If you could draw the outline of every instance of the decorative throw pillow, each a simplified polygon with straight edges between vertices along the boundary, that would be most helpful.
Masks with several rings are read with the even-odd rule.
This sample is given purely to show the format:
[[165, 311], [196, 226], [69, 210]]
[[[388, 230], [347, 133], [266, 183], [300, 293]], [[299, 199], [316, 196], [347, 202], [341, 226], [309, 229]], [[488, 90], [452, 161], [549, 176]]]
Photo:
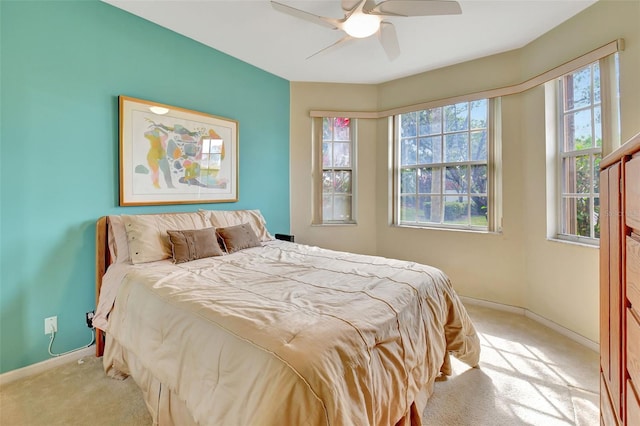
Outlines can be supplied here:
[[240, 225], [218, 228], [215, 230], [223, 242], [227, 253], [232, 253], [243, 249], [260, 246], [261, 244], [259, 239], [249, 223], [244, 223]]
[[172, 248], [173, 259], [174, 263], [181, 263], [204, 258], [225, 255], [219, 245], [215, 228], [204, 228], [206, 229], [188, 230], [167, 230]]

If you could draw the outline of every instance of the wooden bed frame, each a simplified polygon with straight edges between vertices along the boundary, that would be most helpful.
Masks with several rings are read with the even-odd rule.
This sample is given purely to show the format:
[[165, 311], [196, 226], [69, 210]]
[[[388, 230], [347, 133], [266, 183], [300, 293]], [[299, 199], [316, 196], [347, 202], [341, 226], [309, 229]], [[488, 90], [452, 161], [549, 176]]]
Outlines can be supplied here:
[[[95, 294], [96, 306], [97, 308], [102, 283], [102, 279], [108, 266], [111, 264], [110, 252], [108, 248], [108, 217], [104, 216], [98, 219], [96, 223], [96, 264], [95, 287]], [[102, 357], [104, 350], [104, 332], [96, 327], [95, 331], [96, 345], [96, 357]]]

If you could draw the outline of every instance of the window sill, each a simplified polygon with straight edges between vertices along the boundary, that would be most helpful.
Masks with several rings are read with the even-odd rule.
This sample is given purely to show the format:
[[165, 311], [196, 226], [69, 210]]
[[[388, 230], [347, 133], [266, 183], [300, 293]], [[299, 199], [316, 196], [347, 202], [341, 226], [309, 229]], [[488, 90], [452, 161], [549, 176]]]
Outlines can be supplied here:
[[415, 226], [403, 224], [392, 224], [391, 227], [413, 229], [434, 231], [445, 231], [460, 232], [480, 234], [497, 235], [502, 235], [502, 231], [492, 231], [479, 229], [469, 228], [451, 228], [447, 227], [427, 226]]
[[555, 237], [549, 237], [548, 236], [547, 241], [557, 243], [562, 243], [572, 245], [585, 247], [590, 248], [599, 249], [599, 240], [597, 240], [593, 243], [589, 243], [581, 241], [577, 241], [566, 239]]
[[314, 227], [344, 227], [357, 226], [357, 222], [345, 222], [343, 223], [312, 223], [311, 226]]

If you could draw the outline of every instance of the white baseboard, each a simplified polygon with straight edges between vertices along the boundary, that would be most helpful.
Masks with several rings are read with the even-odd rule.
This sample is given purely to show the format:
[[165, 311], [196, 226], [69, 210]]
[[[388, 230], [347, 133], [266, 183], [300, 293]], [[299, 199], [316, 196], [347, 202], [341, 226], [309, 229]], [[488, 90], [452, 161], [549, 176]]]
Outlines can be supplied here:
[[43, 372], [61, 365], [75, 361], [88, 356], [95, 356], [95, 344], [86, 348], [81, 349], [66, 355], [61, 356], [48, 359], [44, 361], [21, 368], [4, 373], [0, 375], [0, 387], [14, 381], [34, 375]]
[[497, 310], [509, 312], [522, 315], [535, 321], [553, 330], [578, 343], [596, 352], [599, 352], [599, 344], [575, 332], [524, 308], [487, 301], [464, 296], [460, 296], [461, 301], [466, 304], [486, 307]]
[[458, 296], [464, 304], [468, 304], [473, 305], [486, 307], [500, 311], [504, 311], [521, 315], [525, 315], [526, 309], [510, 305], [502, 304], [495, 302], [488, 301], [464, 296]]

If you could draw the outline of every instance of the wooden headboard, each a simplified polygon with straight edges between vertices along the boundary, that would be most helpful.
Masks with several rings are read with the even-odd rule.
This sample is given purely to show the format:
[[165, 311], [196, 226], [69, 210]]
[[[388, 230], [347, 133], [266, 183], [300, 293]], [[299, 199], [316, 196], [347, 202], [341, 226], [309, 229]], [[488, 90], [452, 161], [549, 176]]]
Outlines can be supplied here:
[[[95, 287], [96, 306], [97, 308], [102, 282], [102, 278], [104, 275], [107, 268], [111, 264], [110, 252], [108, 248], [108, 217], [104, 216], [98, 219], [96, 223], [96, 264]], [[96, 356], [99, 357], [103, 355], [104, 349], [104, 332], [96, 327]]]

